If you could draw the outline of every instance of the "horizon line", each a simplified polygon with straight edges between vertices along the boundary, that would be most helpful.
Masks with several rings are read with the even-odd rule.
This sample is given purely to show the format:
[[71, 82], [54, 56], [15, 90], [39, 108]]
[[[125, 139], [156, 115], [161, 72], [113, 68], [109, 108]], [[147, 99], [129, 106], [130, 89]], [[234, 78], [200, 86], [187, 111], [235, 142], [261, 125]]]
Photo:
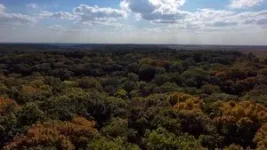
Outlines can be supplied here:
[[77, 42], [72, 43], [68, 42], [0, 42], [0, 45], [5, 44], [27, 44], [32, 45], [45, 44], [49, 45], [62, 44], [79, 45], [152, 45], [150, 46], [155, 45], [161, 46], [160, 45], [166, 46], [170, 45], [168, 46], [234, 46], [241, 47], [239, 46], [252, 47], [267, 47], [267, 43], [266, 45], [257, 45], [252, 44], [248, 45], [234, 44], [186, 44], [162, 43], [88, 43], [83, 42], [79, 43]]

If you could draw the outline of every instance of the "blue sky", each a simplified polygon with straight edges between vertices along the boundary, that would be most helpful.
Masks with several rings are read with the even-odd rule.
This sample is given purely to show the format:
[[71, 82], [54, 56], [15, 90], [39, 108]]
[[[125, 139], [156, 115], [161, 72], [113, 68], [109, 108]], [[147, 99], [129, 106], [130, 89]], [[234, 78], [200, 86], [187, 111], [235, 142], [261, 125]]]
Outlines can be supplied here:
[[67, 43], [149, 43], [182, 44], [213, 44], [236, 45], [267, 45], [267, 0], [74, 0], [25, 0], [21, 1], [15, 0], [0, 0], [0, 42], [24, 42]]

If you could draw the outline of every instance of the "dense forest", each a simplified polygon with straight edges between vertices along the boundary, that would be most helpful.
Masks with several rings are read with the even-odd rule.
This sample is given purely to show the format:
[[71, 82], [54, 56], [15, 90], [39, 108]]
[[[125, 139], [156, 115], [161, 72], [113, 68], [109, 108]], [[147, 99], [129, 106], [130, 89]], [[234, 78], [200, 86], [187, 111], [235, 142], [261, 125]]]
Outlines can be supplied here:
[[162, 49], [155, 50], [133, 50], [121, 51], [111, 50], [92, 51], [0, 51], [0, 149], [9, 150], [133, 150], [210, 150], [216, 149], [233, 150], [253, 149], [262, 150], [267, 150], [267, 59], [257, 57], [251, 54], [245, 54], [235, 51], [194, 51]]

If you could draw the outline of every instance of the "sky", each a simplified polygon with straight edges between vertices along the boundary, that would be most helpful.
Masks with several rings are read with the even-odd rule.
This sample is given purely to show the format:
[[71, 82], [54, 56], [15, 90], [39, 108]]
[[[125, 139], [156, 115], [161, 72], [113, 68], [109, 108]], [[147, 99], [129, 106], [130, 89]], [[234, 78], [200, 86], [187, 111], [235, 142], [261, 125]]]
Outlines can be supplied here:
[[0, 0], [0, 42], [51, 43], [113, 43], [168, 44], [201, 44], [224, 45], [267, 45], [267, 0], [19, 0]]

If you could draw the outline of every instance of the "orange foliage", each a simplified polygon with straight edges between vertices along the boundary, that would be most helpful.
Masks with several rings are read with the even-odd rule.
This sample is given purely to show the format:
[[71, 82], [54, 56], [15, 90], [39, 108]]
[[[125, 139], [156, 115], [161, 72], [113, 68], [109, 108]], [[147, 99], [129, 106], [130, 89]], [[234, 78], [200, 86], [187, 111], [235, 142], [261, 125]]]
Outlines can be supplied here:
[[[255, 103], [255, 102], [248, 101], [234, 102], [236, 101], [224, 102], [218, 101], [212, 104], [212, 108], [214, 108], [221, 113], [213, 119], [215, 122], [226, 123], [230, 123], [245, 124], [249, 123], [257, 122], [261, 124], [267, 123], [267, 109], [264, 105]], [[176, 110], [192, 113], [203, 113], [202, 109], [203, 107], [203, 102], [200, 98], [190, 95], [182, 93], [176, 93], [170, 96], [170, 100], [177, 102], [173, 107]]]
[[11, 99], [7, 99], [3, 98], [0, 97], [0, 115], [5, 115], [10, 113], [11, 112], [15, 112], [17, 111], [19, 107], [18, 105], [15, 101]]
[[257, 144], [257, 149], [262, 150], [263, 150], [267, 149], [267, 123], [265, 123], [257, 132], [255, 138], [254, 136], [253, 142]]
[[192, 96], [187, 94], [181, 93], [176, 93], [169, 98], [174, 99], [175, 99], [179, 102], [173, 106], [174, 109], [179, 111], [182, 112], [192, 114], [202, 114], [203, 101], [197, 97]]
[[[239, 122], [242, 121], [242, 122], [246, 121], [248, 122], [253, 121], [253, 122], [255, 121], [263, 124], [267, 122], [267, 108], [265, 107], [261, 104], [257, 104], [253, 102], [249, 101], [245, 101], [239, 102], [229, 101], [231, 102], [219, 102], [219, 109], [222, 113], [222, 115], [214, 119], [215, 121], [224, 120], [224, 118], [229, 117], [235, 120], [235, 122]], [[245, 117], [245, 121], [244, 119]]]
[[42, 124], [36, 124], [31, 127], [25, 134], [15, 137], [12, 142], [8, 143], [4, 148], [6, 150], [16, 149], [20, 149], [22, 147], [28, 148], [33, 147], [35, 147], [39, 145], [46, 146], [53, 146], [59, 149], [71, 150], [75, 149], [75, 143], [80, 143], [89, 139], [93, 137], [97, 131], [94, 127], [95, 126], [95, 122], [86, 120], [85, 118], [81, 117], [75, 117], [71, 122], [63, 121], [49, 121]]

